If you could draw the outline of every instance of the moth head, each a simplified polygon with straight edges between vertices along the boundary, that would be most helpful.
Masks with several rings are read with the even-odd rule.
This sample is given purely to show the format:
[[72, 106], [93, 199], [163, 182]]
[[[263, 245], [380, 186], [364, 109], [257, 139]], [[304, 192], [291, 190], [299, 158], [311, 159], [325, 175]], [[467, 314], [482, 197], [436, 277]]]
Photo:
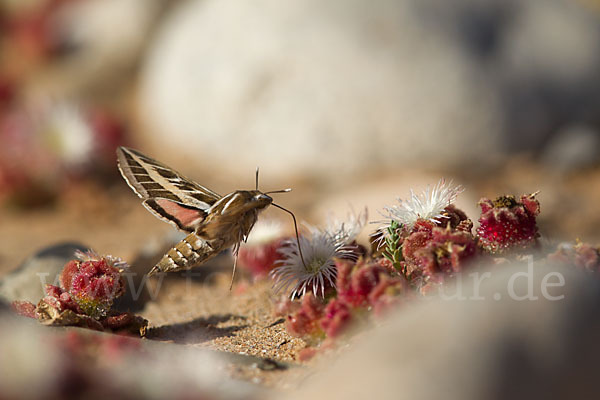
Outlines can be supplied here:
[[255, 190], [249, 192], [253, 197], [253, 201], [257, 203], [254, 204], [261, 204], [257, 207], [263, 208], [273, 203], [273, 198], [268, 194], [279, 193], [286, 193], [291, 191], [291, 188], [266, 192], [262, 192], [258, 189], [259, 175], [259, 171], [258, 166], [256, 170], [255, 181]]
[[286, 193], [291, 191], [292, 189], [290, 188], [263, 193], [258, 190], [259, 178], [259, 169], [258, 166], [256, 170], [255, 181], [255, 198], [258, 196], [263, 196], [261, 201], [263, 201], [268, 197], [269, 201], [264, 207], [272, 204], [275, 207], [280, 209], [285, 212], [289, 213], [292, 217], [294, 224], [296, 238], [298, 246], [298, 250], [303, 264], [306, 268], [306, 264], [304, 259], [301, 245], [300, 245], [298, 229], [296, 218], [294, 214], [290, 211], [283, 207], [277, 204], [273, 203], [272, 198], [267, 195], [274, 193]]
[[272, 204], [273, 200], [273, 198], [267, 194], [261, 192], [257, 190], [253, 190], [255, 191], [250, 191], [250, 192], [252, 196], [252, 202], [256, 208], [260, 208], [261, 209], [266, 207]]

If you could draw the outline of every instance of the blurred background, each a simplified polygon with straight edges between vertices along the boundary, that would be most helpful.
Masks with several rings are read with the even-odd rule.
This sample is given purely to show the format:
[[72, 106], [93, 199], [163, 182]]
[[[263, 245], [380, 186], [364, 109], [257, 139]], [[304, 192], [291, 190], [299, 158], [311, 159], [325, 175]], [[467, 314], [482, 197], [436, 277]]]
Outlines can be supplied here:
[[[336, 0], [324, 1], [146, 0], [0, 0], [0, 272], [8, 272], [33, 251], [59, 241], [79, 241], [100, 251], [128, 258], [172, 229], [148, 214], [117, 173], [114, 149], [121, 144], [134, 147], [220, 193], [254, 187], [254, 168], [261, 167], [261, 190], [294, 187], [293, 193], [278, 195], [277, 202], [294, 210], [301, 219], [319, 225], [330, 212], [342, 217], [350, 210], [368, 206], [371, 220], [380, 219], [377, 209], [445, 177], [467, 188], [457, 202], [476, 221], [479, 197], [540, 192], [540, 227], [545, 240], [599, 240], [600, 155], [600, 3], [596, 0]], [[267, 211], [284, 219], [276, 209]]]

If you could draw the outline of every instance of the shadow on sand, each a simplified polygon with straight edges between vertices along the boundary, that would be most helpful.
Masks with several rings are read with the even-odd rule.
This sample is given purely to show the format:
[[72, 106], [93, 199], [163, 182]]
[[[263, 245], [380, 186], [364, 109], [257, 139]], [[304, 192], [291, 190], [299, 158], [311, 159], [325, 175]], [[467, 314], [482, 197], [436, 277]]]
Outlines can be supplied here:
[[196, 344], [205, 342], [220, 337], [228, 337], [233, 335], [233, 333], [248, 326], [246, 324], [224, 327], [217, 327], [216, 325], [235, 319], [242, 319], [245, 317], [229, 314], [222, 315], [214, 315], [207, 318], [198, 318], [185, 322], [160, 326], [161, 327], [150, 328], [146, 336], [148, 339], [160, 341], [170, 341], [181, 344]]

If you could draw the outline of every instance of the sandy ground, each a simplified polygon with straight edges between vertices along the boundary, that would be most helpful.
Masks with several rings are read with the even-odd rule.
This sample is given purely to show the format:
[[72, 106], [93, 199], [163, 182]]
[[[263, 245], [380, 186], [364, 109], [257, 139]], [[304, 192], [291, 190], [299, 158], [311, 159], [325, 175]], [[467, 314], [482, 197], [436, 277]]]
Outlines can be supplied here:
[[[297, 360], [298, 351], [307, 346], [304, 342], [287, 334], [282, 320], [273, 314], [273, 293], [268, 281], [251, 282], [247, 276], [238, 274], [233, 290], [229, 292], [230, 258], [221, 261], [222, 267], [205, 271], [193, 279], [170, 277], [162, 281], [155, 278], [149, 281], [149, 288], [154, 289], [160, 284], [156, 297], [148, 300], [138, 312], [150, 322], [148, 340], [171, 342], [187, 346], [206, 347], [226, 352], [257, 356], [267, 360], [263, 366], [232, 364], [230, 375], [270, 387], [287, 388], [307, 373]], [[77, 241], [92, 247], [100, 253], [117, 255], [129, 261], [136, 258], [140, 250], [160, 241], [172, 230], [170, 226], [154, 218], [140, 205], [138, 200], [124, 185], [116, 184], [107, 190], [91, 183], [69, 191], [55, 206], [25, 212], [7, 208], [0, 209], [0, 276], [17, 267], [26, 257], [47, 246], [65, 241]], [[546, 241], [580, 238], [597, 244], [600, 239], [598, 205], [600, 198], [600, 170], [587, 171], [571, 176], [553, 176], [542, 168], [524, 164], [518, 160], [492, 178], [462, 176], [457, 180], [474, 193], [491, 196], [496, 194], [541, 191], [542, 215], [539, 222]], [[360, 205], [361, 196], [353, 196], [357, 189], [337, 190], [316, 194], [310, 202], [300, 195], [296, 203], [291, 196], [285, 205], [297, 211], [300, 219], [318, 216], [323, 204], [345, 203], [340, 208], [346, 207], [349, 197], [354, 205]], [[391, 177], [380, 177], [379, 182], [398, 182]], [[368, 192], [369, 184], [377, 188], [376, 183], [365, 183], [360, 190]], [[396, 195], [404, 195], [406, 191], [403, 187]], [[368, 193], [375, 198], [378, 193]]]
[[285, 388], [290, 386], [287, 376], [296, 377], [303, 374], [296, 359], [298, 351], [307, 346], [303, 340], [288, 335], [282, 318], [273, 315], [273, 303], [270, 282], [262, 281], [249, 285], [243, 280], [234, 286], [233, 291], [229, 291], [229, 275], [224, 271], [217, 274], [216, 278], [211, 285], [180, 280], [166, 281], [157, 300], [149, 303], [140, 314], [150, 321], [148, 338], [152, 340], [165, 341], [200, 347], [205, 347], [231, 353], [255, 356], [268, 360], [266, 366], [234, 364], [230, 367], [232, 376], [272, 387]]

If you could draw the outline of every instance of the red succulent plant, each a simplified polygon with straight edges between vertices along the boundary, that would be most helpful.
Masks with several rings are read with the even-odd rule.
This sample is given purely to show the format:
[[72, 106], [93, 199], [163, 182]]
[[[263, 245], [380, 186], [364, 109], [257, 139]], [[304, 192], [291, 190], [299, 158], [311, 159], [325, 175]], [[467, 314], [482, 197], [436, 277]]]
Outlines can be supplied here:
[[80, 254], [80, 260], [73, 260], [66, 264], [60, 277], [61, 286], [81, 309], [86, 314], [96, 318], [102, 317], [106, 316], [114, 300], [125, 292], [125, 284], [121, 275], [123, 271], [119, 266], [119, 262], [112, 258], [100, 257], [92, 253]]
[[579, 241], [575, 244], [564, 244], [558, 247], [556, 251], [548, 256], [548, 260], [567, 265], [572, 265], [582, 269], [594, 272], [600, 272], [600, 247], [590, 245]]
[[482, 246], [491, 253], [501, 253], [507, 250], [517, 248], [527, 248], [536, 245], [539, 236], [536, 218], [540, 211], [540, 204], [535, 198], [536, 193], [529, 195], [524, 195], [518, 200], [513, 196], [500, 196], [493, 201], [483, 197], [479, 202], [482, 212], [479, 222], [481, 226], [476, 230]]

